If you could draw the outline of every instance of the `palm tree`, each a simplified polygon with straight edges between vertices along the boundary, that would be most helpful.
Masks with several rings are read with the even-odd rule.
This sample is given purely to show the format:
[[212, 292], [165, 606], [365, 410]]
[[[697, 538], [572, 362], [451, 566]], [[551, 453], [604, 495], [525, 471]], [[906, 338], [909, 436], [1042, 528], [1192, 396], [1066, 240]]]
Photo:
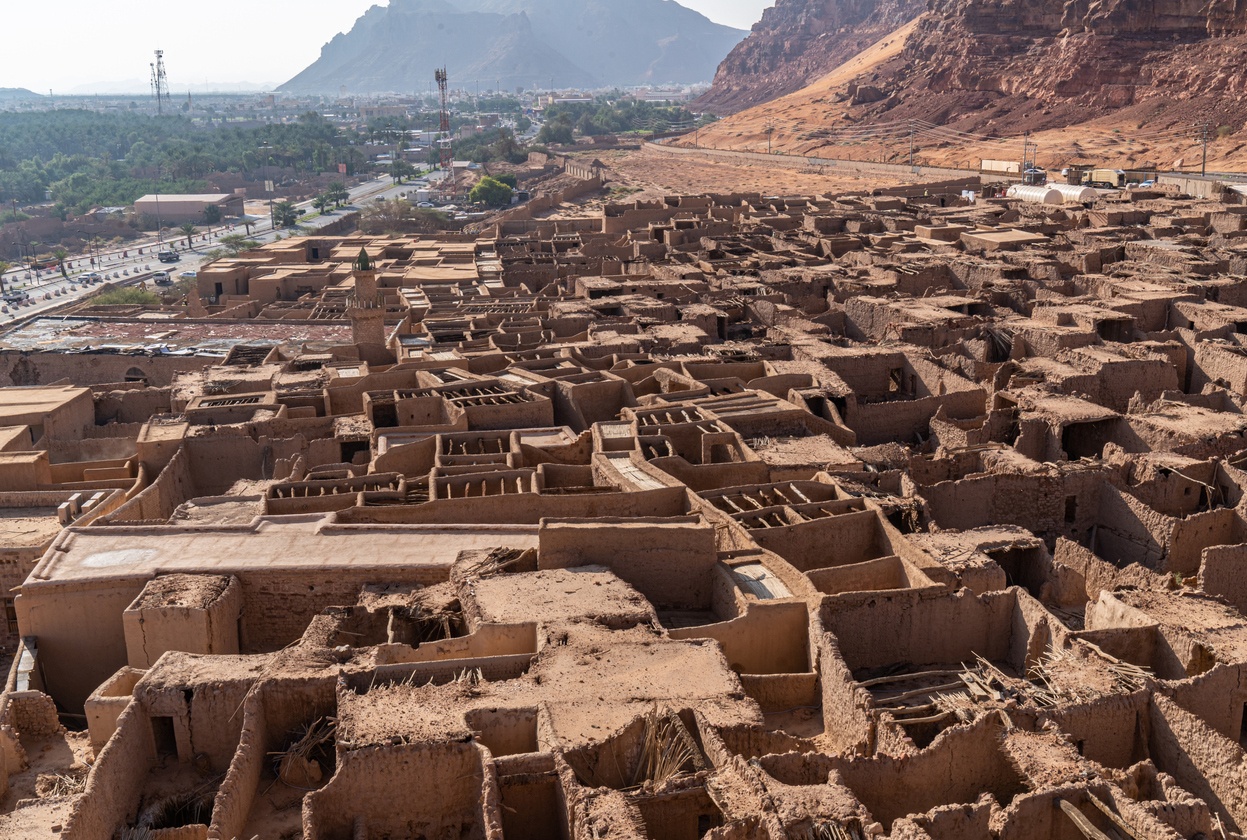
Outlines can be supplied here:
[[193, 248], [193, 242], [192, 237], [196, 230], [195, 223], [187, 222], [179, 226], [179, 231], [186, 237], [188, 250]]
[[341, 206], [350, 200], [350, 194], [343, 181], [334, 181], [329, 184], [326, 192], [337, 206]]
[[64, 278], [68, 280], [68, 273], [66, 267], [65, 262], [69, 255], [68, 250], [58, 246], [52, 250], [52, 255], [56, 260], [59, 270]]
[[293, 203], [289, 201], [279, 201], [274, 206], [274, 218], [278, 226], [283, 227], [294, 227], [301, 213]]

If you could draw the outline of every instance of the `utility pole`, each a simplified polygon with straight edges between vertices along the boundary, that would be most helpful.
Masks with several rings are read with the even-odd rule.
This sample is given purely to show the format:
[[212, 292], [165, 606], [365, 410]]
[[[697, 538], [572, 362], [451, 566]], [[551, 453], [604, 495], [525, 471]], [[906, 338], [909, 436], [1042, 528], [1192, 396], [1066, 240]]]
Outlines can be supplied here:
[[766, 124], [766, 131], [768, 142], [768, 149], [767, 154], [772, 155], [772, 138], [776, 128], [774, 121], [772, 120]]
[[1201, 131], [1202, 153], [1201, 172], [1201, 176], [1206, 176], [1207, 168], [1208, 140], [1208, 123], [1205, 122], [1200, 125]]

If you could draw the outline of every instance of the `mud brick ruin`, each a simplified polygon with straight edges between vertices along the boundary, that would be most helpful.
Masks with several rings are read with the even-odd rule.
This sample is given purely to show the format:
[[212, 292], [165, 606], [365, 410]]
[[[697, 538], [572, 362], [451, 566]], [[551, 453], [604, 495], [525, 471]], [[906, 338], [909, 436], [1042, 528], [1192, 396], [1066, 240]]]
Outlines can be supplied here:
[[573, 218], [501, 222], [477, 236], [292, 238], [211, 265], [187, 307], [98, 307], [32, 321], [1, 337], [0, 565], [11, 666], [0, 702], [0, 837], [367, 840], [710, 840], [854, 838], [1028, 840], [1238, 838], [1247, 825], [1247, 207], [1150, 191], [1064, 206], [978, 198], [935, 186], [920, 191], [815, 197], [681, 196]]

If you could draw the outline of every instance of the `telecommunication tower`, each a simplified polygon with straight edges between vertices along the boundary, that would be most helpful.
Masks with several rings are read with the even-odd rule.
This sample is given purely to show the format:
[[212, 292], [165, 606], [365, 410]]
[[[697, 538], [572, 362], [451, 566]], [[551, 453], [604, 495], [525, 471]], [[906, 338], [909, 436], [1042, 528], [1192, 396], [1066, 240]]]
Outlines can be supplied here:
[[439, 134], [440, 165], [444, 174], [441, 183], [441, 194], [446, 195], [454, 195], [453, 145], [448, 97], [448, 74], [445, 68], [435, 70], [435, 79], [439, 87], [441, 108]]
[[163, 59], [163, 50], [155, 50], [155, 62], [151, 63], [151, 83], [153, 94], [156, 100], [158, 115], [163, 114], [163, 107], [170, 95], [167, 77]]

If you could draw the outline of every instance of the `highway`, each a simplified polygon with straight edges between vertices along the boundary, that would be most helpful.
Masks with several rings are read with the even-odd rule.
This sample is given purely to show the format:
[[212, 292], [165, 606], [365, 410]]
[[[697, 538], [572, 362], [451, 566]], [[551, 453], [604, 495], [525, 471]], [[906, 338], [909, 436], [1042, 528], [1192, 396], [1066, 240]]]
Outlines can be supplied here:
[[[122, 286], [143, 281], [159, 270], [168, 271], [176, 281], [180, 273], [197, 270], [210, 261], [206, 252], [214, 249], [221, 236], [246, 232], [242, 226], [221, 226], [212, 226], [210, 237], [206, 230], [193, 236], [193, 248], [186, 251], [186, 237], [177, 234], [164, 237], [164, 244], [177, 247], [182, 260], [176, 263], [162, 264], [155, 257], [162, 244], [157, 238], [139, 240], [100, 252], [98, 265], [93, 268], [88, 255], [73, 255], [66, 260], [69, 277], [65, 279], [56, 268], [33, 273], [25, 268], [17, 268], [4, 273], [4, 288], [28, 293], [31, 299], [23, 305], [5, 304], [0, 308], [0, 330], [15, 322], [58, 309], [106, 286]], [[415, 189], [412, 184], [394, 185], [388, 175], [351, 188], [349, 204], [341, 209], [299, 221], [302, 228], [314, 230], [335, 222], [345, 213], [359, 209], [364, 202], [384, 198], [393, 198]], [[252, 225], [250, 238], [261, 243], [271, 242], [277, 235], [289, 232], [284, 229], [273, 230], [266, 217]], [[81, 278], [95, 271], [105, 277], [105, 283], [87, 284]], [[296, 205], [302, 212], [314, 212], [309, 201]]]

